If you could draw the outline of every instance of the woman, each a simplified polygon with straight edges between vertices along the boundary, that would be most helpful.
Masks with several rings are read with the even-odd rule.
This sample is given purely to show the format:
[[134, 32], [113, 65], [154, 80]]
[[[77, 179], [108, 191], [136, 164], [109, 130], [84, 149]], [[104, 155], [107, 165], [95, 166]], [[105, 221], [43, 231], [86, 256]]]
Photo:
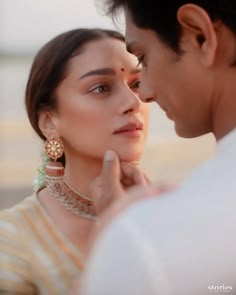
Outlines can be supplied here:
[[26, 108], [31, 125], [37, 133], [45, 142], [45, 150], [52, 161], [46, 165], [46, 187], [42, 187], [37, 193], [27, 198], [21, 203], [8, 210], [3, 211], [0, 215], [0, 234], [2, 240], [0, 244], [0, 291], [12, 294], [66, 294], [73, 284], [73, 281], [83, 269], [88, 243], [88, 237], [95, 227], [96, 213], [90, 193], [90, 185], [95, 180], [101, 169], [104, 152], [110, 149], [116, 151], [121, 162], [129, 166], [140, 160], [144, 149], [148, 125], [148, 105], [142, 103], [137, 95], [140, 78], [140, 73], [136, 59], [126, 51], [123, 37], [120, 33], [108, 30], [94, 29], [77, 29], [58, 36], [45, 45], [38, 53], [32, 66], [26, 90]]

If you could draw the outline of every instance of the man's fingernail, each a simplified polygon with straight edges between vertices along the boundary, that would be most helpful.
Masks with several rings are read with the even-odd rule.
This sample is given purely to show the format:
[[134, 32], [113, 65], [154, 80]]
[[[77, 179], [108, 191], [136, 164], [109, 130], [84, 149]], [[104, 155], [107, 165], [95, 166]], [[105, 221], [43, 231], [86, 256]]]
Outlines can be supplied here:
[[105, 156], [104, 157], [105, 161], [113, 161], [115, 157], [114, 152], [110, 150], [109, 150], [105, 152]]

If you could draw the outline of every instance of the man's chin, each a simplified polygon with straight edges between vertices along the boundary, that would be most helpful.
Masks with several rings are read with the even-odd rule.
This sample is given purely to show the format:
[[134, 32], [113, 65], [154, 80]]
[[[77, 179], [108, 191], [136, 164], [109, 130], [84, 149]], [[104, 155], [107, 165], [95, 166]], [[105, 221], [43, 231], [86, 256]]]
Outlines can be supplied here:
[[177, 126], [179, 125], [175, 123], [175, 131], [178, 136], [184, 138], [188, 139], [195, 138], [206, 134], [208, 133], [201, 132], [194, 130], [193, 130], [190, 128], [186, 128], [186, 126], [182, 127], [184, 126]]

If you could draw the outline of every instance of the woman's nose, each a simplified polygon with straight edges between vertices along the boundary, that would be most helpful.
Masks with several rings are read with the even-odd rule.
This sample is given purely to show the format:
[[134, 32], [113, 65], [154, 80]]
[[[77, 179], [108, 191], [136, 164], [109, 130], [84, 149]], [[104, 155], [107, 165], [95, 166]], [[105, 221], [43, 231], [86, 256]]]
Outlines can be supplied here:
[[127, 88], [127, 92], [124, 94], [123, 95], [123, 104], [120, 110], [122, 114], [131, 113], [135, 113], [139, 111], [140, 109], [141, 103], [142, 103], [140, 99], [139, 98], [138, 94], [133, 92], [132, 90], [128, 89]]

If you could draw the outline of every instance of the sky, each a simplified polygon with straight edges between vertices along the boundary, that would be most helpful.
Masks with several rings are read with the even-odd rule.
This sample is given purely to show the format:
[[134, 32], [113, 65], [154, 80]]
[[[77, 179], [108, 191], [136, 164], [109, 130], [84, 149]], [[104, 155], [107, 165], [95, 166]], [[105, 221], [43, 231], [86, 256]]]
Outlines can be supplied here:
[[[51, 38], [64, 31], [78, 27], [101, 27], [115, 29], [113, 22], [110, 18], [102, 14], [102, 0], [0, 0], [0, 51], [34, 51], [40, 47]], [[119, 28], [115, 28], [123, 30], [120, 22]]]

